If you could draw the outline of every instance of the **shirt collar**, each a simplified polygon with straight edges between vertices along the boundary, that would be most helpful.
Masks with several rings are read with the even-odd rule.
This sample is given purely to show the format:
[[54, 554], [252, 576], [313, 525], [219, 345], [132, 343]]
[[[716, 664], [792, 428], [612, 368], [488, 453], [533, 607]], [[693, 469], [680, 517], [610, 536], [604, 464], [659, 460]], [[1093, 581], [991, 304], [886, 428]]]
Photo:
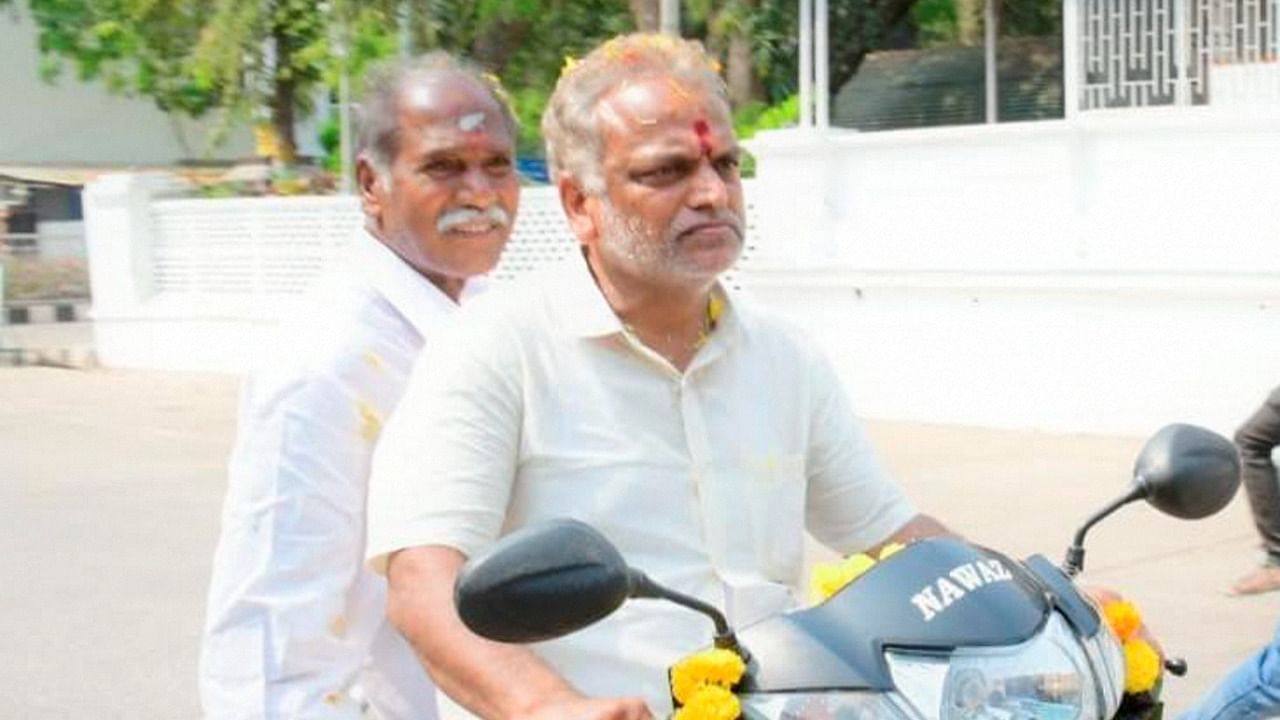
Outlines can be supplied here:
[[[557, 312], [566, 331], [573, 336], [583, 338], [597, 338], [623, 333], [623, 325], [608, 303], [594, 278], [583, 253], [574, 252], [553, 275], [550, 287], [557, 297]], [[741, 315], [738, 294], [720, 283], [717, 289], [725, 299], [724, 310], [709, 341], [714, 344], [734, 342], [742, 336], [746, 328]]]
[[[402, 315], [411, 323], [420, 335], [426, 337], [438, 322], [441, 315], [453, 312], [458, 307], [451, 298], [414, 269], [394, 252], [365, 229], [361, 229], [352, 242], [352, 263], [357, 272]], [[465, 283], [460, 301], [464, 303], [483, 289], [487, 282], [484, 278], [472, 278]]]

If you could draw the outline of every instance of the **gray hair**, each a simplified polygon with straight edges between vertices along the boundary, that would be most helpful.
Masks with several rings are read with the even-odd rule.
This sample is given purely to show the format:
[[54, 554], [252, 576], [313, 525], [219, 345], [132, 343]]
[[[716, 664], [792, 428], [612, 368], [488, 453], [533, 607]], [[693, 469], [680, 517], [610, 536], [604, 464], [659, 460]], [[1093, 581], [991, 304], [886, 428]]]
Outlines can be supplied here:
[[380, 172], [386, 172], [398, 152], [399, 131], [398, 112], [401, 93], [411, 82], [435, 80], [443, 76], [456, 75], [471, 81], [487, 91], [501, 110], [502, 118], [514, 144], [518, 136], [519, 124], [511, 108], [510, 99], [497, 77], [468, 61], [457, 58], [443, 51], [434, 51], [418, 57], [392, 60], [379, 65], [368, 76], [362, 100], [359, 107], [358, 155], [364, 156]]
[[597, 109], [600, 102], [610, 91], [622, 86], [629, 80], [668, 77], [729, 107], [727, 88], [718, 73], [718, 63], [708, 56], [700, 42], [660, 34], [635, 33], [614, 38], [595, 49], [580, 61], [568, 60], [542, 117], [542, 130], [546, 145], [548, 163], [553, 180], [563, 175], [576, 179], [587, 193], [600, 194], [605, 190], [601, 166], [603, 142]]

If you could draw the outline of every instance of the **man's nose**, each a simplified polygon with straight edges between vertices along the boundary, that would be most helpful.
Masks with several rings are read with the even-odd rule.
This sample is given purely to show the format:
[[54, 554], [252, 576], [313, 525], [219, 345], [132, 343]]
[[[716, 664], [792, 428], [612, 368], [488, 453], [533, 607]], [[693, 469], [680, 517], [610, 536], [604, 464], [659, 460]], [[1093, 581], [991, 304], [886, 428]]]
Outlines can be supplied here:
[[692, 179], [693, 186], [691, 191], [690, 204], [693, 208], [708, 209], [721, 209], [728, 206], [730, 191], [726, 180], [716, 169], [712, 161], [708, 160], [700, 163]]
[[470, 167], [463, 173], [459, 190], [459, 200], [471, 204], [483, 207], [492, 203], [496, 197], [495, 179], [481, 167]]

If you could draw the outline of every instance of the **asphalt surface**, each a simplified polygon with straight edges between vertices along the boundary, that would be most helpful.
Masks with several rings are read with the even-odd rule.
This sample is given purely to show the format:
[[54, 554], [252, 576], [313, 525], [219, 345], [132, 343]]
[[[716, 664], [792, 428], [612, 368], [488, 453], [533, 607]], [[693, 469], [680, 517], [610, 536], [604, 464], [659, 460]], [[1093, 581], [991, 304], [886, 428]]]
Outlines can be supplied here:
[[[224, 486], [224, 467], [232, 436], [237, 379], [224, 376], [0, 367], [0, 639], [0, 718], [198, 718], [194, 673], [204, 597]], [[870, 427], [886, 461], [920, 505], [972, 539], [1016, 555], [1040, 552], [1057, 561], [1079, 520], [1123, 490], [1142, 439], [1002, 431], [873, 421]], [[1121, 589], [1137, 601], [1168, 650], [1189, 659], [1191, 675], [1168, 683], [1166, 698], [1174, 709], [1183, 706], [1267, 638], [1280, 615], [1280, 594], [1242, 599], [1225, 597], [1224, 589], [1256, 561], [1255, 543], [1242, 495], [1220, 516], [1194, 523], [1172, 520], [1144, 507], [1130, 507], [1091, 533], [1087, 581]]]

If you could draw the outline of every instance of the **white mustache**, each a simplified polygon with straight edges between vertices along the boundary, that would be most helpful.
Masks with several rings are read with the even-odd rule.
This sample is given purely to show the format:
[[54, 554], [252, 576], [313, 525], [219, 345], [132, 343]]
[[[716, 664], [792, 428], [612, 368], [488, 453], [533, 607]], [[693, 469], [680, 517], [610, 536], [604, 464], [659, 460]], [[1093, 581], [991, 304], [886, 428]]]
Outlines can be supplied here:
[[466, 207], [449, 210], [438, 219], [436, 226], [437, 231], [442, 233], [447, 232], [460, 225], [465, 225], [481, 220], [487, 220], [490, 224], [500, 227], [507, 227], [511, 222], [510, 216], [502, 207], [494, 205], [482, 210]]
[[740, 240], [744, 236], [743, 220], [739, 215], [728, 209], [722, 209], [694, 220], [688, 220], [677, 223], [670, 231], [673, 237], [678, 237], [694, 228], [709, 222], [723, 223], [730, 226]]

